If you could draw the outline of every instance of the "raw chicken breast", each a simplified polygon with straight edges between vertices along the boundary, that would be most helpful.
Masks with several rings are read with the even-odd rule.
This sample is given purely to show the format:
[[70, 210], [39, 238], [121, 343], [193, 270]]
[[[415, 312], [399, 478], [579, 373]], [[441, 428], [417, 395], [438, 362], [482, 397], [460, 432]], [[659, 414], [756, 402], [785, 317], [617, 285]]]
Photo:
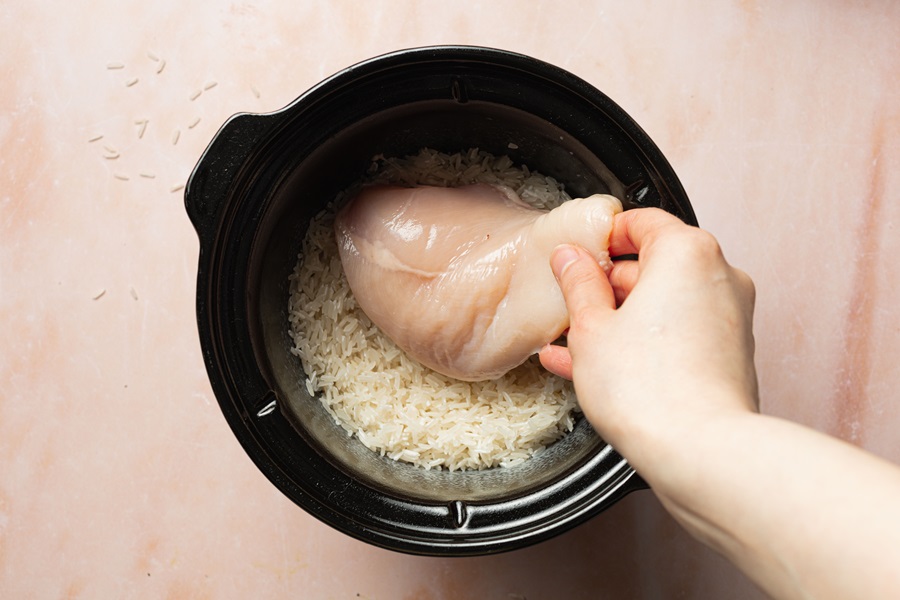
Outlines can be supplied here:
[[498, 378], [559, 337], [569, 324], [564, 300], [549, 266], [550, 253], [560, 243], [574, 243], [588, 250], [607, 271], [611, 265], [607, 248], [613, 215], [623, 210], [618, 198], [602, 195], [572, 200], [549, 212], [527, 206], [512, 189], [481, 183], [456, 188], [371, 186], [362, 189], [336, 216], [335, 229], [342, 262], [351, 288], [362, 310], [385, 334], [416, 360], [440, 373], [463, 380], [473, 381]]

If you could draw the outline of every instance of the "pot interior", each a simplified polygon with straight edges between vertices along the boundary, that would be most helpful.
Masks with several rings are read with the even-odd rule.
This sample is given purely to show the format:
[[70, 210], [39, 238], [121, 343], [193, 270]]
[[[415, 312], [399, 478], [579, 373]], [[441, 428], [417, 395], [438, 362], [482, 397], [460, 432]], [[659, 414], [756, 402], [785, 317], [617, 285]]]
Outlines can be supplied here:
[[374, 155], [404, 156], [418, 152], [423, 146], [453, 154], [476, 147], [496, 155], [508, 155], [515, 163], [557, 178], [573, 197], [609, 192], [631, 205], [627, 182], [620, 181], [594, 152], [566, 131], [541, 118], [516, 108], [493, 103], [450, 99], [414, 102], [378, 111], [340, 129], [309, 152], [295, 152], [293, 141], [304, 139], [303, 133], [286, 126], [272, 150], [282, 156], [296, 155], [298, 160], [281, 165], [282, 172], [269, 196], [250, 260], [250, 321], [257, 324], [251, 335], [258, 361], [283, 413], [307, 442], [342, 471], [379, 490], [408, 500], [443, 501], [450, 499], [481, 501], [518, 496], [561, 478], [591, 457], [610, 450], [582, 417], [574, 431], [537, 456], [515, 467], [466, 472], [429, 471], [377, 455], [341, 429], [318, 401], [307, 393], [299, 359], [291, 354], [287, 310], [289, 279], [310, 220], [343, 190], [363, 179]]

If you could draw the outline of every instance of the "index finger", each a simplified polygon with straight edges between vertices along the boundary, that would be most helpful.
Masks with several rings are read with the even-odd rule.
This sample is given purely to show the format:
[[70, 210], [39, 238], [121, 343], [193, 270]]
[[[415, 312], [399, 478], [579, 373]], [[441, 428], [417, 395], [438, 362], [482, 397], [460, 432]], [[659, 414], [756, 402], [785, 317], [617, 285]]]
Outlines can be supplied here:
[[614, 216], [609, 247], [610, 255], [617, 256], [639, 253], [642, 247], [646, 247], [658, 234], [662, 230], [674, 227], [687, 227], [687, 225], [677, 217], [659, 208], [640, 208], [625, 211]]

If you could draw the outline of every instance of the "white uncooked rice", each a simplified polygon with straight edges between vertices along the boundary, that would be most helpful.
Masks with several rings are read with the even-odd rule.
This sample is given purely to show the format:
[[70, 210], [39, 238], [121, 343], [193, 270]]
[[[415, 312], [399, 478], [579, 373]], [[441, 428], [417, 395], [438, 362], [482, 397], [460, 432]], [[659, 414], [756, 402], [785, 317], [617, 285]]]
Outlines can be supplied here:
[[[289, 316], [294, 355], [300, 358], [306, 377], [304, 385], [311, 396], [317, 396], [337, 423], [371, 450], [395, 460], [408, 462], [426, 469], [464, 470], [514, 466], [528, 459], [573, 429], [578, 408], [572, 384], [545, 371], [535, 357], [496, 381], [465, 382], [441, 375], [409, 358], [367, 318], [357, 305], [344, 275], [332, 227], [334, 215], [342, 200], [338, 198], [312, 220], [290, 281]], [[533, 206], [550, 209], [570, 198], [556, 180], [514, 165], [508, 157], [496, 157], [476, 149], [451, 156], [427, 149], [414, 156], [401, 159], [375, 157], [367, 181], [449, 186], [481, 182], [508, 185]]]

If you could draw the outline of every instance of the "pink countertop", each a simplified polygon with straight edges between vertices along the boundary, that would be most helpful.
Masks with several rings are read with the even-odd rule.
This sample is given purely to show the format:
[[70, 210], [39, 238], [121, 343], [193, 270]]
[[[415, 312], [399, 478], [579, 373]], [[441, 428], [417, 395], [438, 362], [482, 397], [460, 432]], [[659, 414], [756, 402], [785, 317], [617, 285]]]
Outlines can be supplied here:
[[599, 517], [551, 541], [500, 556], [464, 559], [416, 558], [367, 546], [323, 525], [287, 500], [251, 463], [224, 422], [207, 380], [195, 328], [194, 301], [198, 244], [178, 190], [218, 126], [234, 112], [276, 110], [324, 77], [361, 59], [404, 47], [446, 43], [478, 44], [519, 51], [567, 68], [607, 93], [639, 122], [667, 155], [687, 188], [701, 224], [718, 236], [729, 259], [753, 275], [759, 292], [755, 329], [763, 410], [808, 424], [900, 462], [900, 307], [900, 85], [900, 5], [888, 2], [792, 2], [674, 3], [546, 2], [437, 3], [388, 1], [192, 3], [170, 1], [65, 3], [43, 1], [0, 6], [0, 324], [0, 598], [325, 598], [344, 599], [759, 598], [758, 590], [725, 561], [684, 534], [648, 491], [633, 494]]

